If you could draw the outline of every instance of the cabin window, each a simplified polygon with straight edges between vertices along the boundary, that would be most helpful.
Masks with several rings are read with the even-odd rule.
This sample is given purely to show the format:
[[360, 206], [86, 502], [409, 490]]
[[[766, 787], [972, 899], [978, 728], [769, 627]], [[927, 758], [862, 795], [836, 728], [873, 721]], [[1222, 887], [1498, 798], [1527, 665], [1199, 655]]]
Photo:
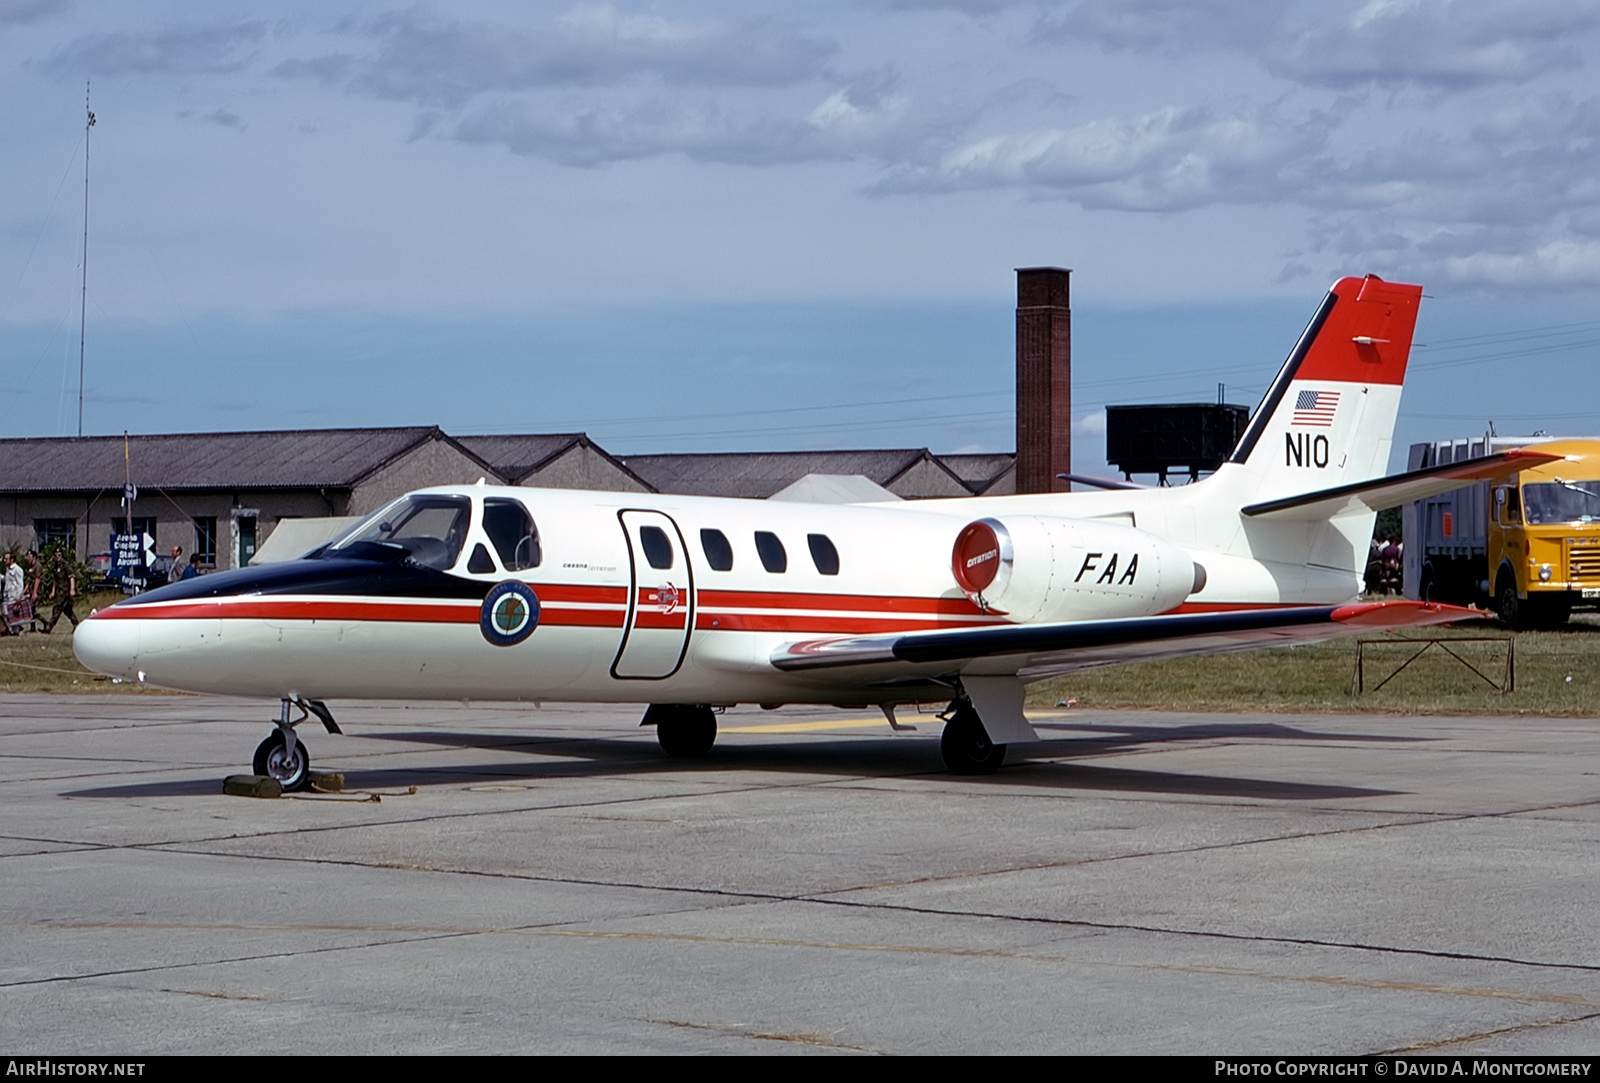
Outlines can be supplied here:
[[670, 569], [673, 565], [673, 547], [665, 532], [659, 527], [647, 525], [640, 527], [639, 534], [640, 543], [647, 561], [652, 568], [660, 570]]
[[813, 562], [818, 572], [824, 575], [832, 576], [839, 574], [840, 562], [836, 547], [825, 534], [807, 534], [808, 545]]
[[730, 542], [720, 529], [702, 529], [699, 534], [703, 550], [710, 568], [719, 571], [728, 571], [732, 569], [734, 561], [733, 552]]
[[787, 559], [785, 550], [780, 540], [773, 532], [757, 531], [754, 536], [757, 551], [764, 568], [770, 573], [784, 573], [787, 567]]
[[530, 515], [520, 501], [503, 498], [487, 498], [484, 503], [483, 528], [493, 544], [505, 569], [510, 572], [538, 567], [542, 559], [541, 547], [536, 527]]

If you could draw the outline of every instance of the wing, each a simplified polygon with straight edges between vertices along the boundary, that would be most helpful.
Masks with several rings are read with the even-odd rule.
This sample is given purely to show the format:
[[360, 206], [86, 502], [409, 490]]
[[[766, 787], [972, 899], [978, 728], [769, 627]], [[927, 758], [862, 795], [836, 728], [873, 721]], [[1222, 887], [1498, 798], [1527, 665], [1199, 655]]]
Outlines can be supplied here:
[[1377, 511], [1460, 488], [1476, 480], [1503, 477], [1565, 457], [1541, 452], [1534, 446], [1499, 453], [1247, 506], [1241, 510], [1244, 516], [1270, 519], [1321, 520], [1344, 514]]
[[1395, 601], [1325, 606], [1295, 606], [1034, 625], [993, 625], [980, 628], [803, 640], [781, 646], [770, 659], [775, 668], [791, 672], [863, 667], [882, 671], [862, 675], [870, 683], [889, 686], [943, 675], [960, 677], [1010, 675], [1030, 682], [1094, 666], [1294, 644], [1482, 617], [1476, 610], [1433, 603]]

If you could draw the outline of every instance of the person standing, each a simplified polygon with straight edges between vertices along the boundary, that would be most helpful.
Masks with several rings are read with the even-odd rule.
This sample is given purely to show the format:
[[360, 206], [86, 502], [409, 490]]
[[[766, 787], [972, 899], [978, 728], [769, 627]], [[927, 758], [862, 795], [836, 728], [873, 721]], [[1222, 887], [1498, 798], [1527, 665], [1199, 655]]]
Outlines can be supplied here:
[[14, 609], [21, 602], [25, 592], [25, 579], [22, 567], [16, 563], [13, 554], [7, 550], [3, 555], [3, 577], [0, 577], [0, 635], [12, 635], [11, 621]]
[[26, 583], [25, 592], [31, 609], [37, 615], [38, 602], [42, 584], [42, 574], [43, 570], [35, 551], [29, 550], [24, 554]]
[[182, 545], [174, 545], [171, 550], [171, 558], [168, 573], [168, 583], [176, 583], [185, 577], [185, 567], [181, 559]]
[[74, 608], [76, 589], [75, 573], [68, 564], [62, 549], [56, 548], [47, 591], [47, 601], [53, 603], [53, 612], [42, 628], [42, 633], [49, 634], [62, 615], [66, 615], [75, 630], [79, 620]]

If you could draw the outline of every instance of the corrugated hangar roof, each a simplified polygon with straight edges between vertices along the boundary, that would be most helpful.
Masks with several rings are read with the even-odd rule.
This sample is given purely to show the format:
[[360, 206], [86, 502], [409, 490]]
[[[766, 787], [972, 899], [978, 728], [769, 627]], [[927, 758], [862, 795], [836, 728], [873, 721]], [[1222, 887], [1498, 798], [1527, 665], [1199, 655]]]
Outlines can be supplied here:
[[978, 454], [943, 454], [935, 457], [976, 493], [981, 493], [1014, 465], [1015, 455], [1008, 453], [982, 453]]
[[[132, 481], [137, 485], [172, 490], [199, 488], [227, 489], [347, 487], [414, 447], [430, 439], [449, 439], [435, 427], [330, 429], [143, 435], [128, 437]], [[0, 490], [11, 492], [120, 490], [129, 472], [125, 467], [123, 436], [92, 437], [0, 439]]]
[[658, 491], [687, 495], [766, 498], [808, 474], [861, 475], [885, 487], [917, 464], [926, 460], [946, 470], [925, 448], [868, 450], [747, 453], [698, 453], [619, 456], [628, 468]]
[[572, 447], [587, 442], [585, 433], [561, 433], [557, 434], [494, 434], [456, 437], [459, 443], [485, 461], [505, 478], [520, 478]]

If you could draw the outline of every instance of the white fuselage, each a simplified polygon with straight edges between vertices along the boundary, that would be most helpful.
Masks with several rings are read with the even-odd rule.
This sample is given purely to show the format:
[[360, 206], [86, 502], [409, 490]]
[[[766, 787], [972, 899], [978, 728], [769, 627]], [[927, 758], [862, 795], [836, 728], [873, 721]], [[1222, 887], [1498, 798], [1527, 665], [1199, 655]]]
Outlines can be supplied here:
[[[458, 598], [318, 589], [263, 591], [244, 570], [226, 592], [166, 601], [162, 592], [103, 611], [79, 630], [78, 654], [93, 669], [166, 687], [249, 696], [436, 698], [669, 702], [890, 702], [927, 697], [928, 690], [876, 687], [872, 669], [831, 674], [781, 673], [769, 663], [776, 649], [800, 640], [1024, 622], [1145, 616], [1177, 609], [1343, 602], [1358, 592], [1355, 568], [1315, 569], [1304, 564], [1305, 526], [1243, 523], [1235, 510], [1219, 517], [1215, 490], [1229, 485], [1227, 466], [1217, 477], [1184, 488], [863, 505], [840, 505], [474, 486], [427, 490], [471, 497], [473, 520], [452, 568], [440, 574], [467, 589]], [[1041, 550], [1014, 553], [1018, 582], [1029, 582], [1029, 611], [985, 609], [964, 594], [952, 572], [952, 544], [964, 525], [981, 518], [1051, 526]], [[520, 500], [536, 522], [543, 557], [534, 569], [469, 571], [469, 553], [493, 550], [480, 515], [486, 497]], [[537, 624], [524, 640], [499, 646], [485, 632], [484, 590], [509, 579], [525, 584], [537, 600]], [[671, 544], [666, 568], [652, 567], [640, 533], [653, 528]], [[718, 531], [731, 550], [732, 567], [713, 568], [701, 532]], [[775, 536], [784, 551], [783, 570], [767, 570], [756, 534]], [[834, 574], [814, 557], [812, 535], [826, 539], [838, 559]], [[1205, 568], [1205, 586], [1194, 593], [1194, 563]]]

